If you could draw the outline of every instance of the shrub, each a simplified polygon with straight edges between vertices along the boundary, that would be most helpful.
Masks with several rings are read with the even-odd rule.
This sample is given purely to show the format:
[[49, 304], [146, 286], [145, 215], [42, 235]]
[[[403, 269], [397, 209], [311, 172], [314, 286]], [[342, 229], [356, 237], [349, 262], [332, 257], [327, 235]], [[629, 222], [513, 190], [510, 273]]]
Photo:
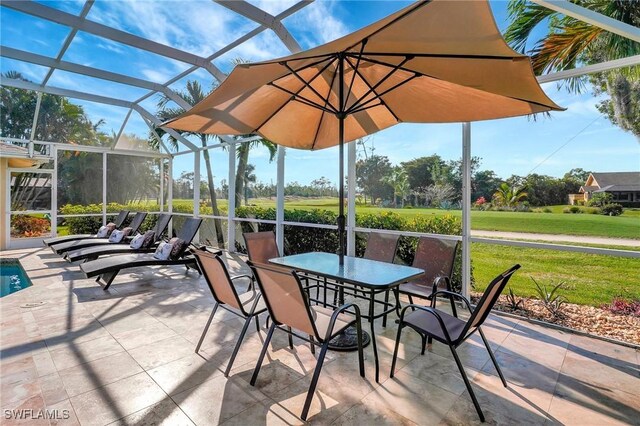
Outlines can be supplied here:
[[603, 192], [604, 193], [596, 193], [591, 196], [587, 203], [587, 206], [603, 207], [604, 205], [612, 203], [613, 199], [613, 198], [612, 194]]
[[[60, 215], [80, 215], [75, 217], [69, 217], [65, 218], [65, 224], [68, 225], [70, 234], [88, 234], [95, 233], [102, 224], [102, 216], [82, 216], [89, 214], [98, 214], [102, 213], [102, 206], [97, 204], [85, 205], [73, 205], [67, 204], [60, 208]], [[141, 204], [130, 204], [124, 205], [116, 203], [109, 203], [107, 206], [107, 222], [111, 221], [115, 218], [115, 214], [121, 210], [126, 209], [132, 212], [139, 211], [157, 211], [160, 209], [159, 205]], [[147, 230], [153, 228], [157, 220], [157, 215], [147, 215], [139, 230]], [[130, 215], [124, 225], [127, 226], [134, 217]]]
[[11, 218], [11, 237], [38, 237], [49, 233], [51, 228], [49, 220], [42, 218], [24, 215], [13, 215]]
[[565, 214], [569, 214], [571, 213], [571, 209], [570, 211], [569, 207], [565, 207], [564, 209], [563, 207], [562, 213]]
[[552, 286], [550, 291], [548, 290], [546, 285], [541, 285], [532, 277], [530, 277], [536, 286], [536, 292], [540, 301], [542, 302], [544, 307], [551, 313], [553, 317], [558, 317], [562, 316], [561, 309], [563, 304], [569, 300], [563, 295], [559, 292], [564, 289], [566, 284], [563, 280], [557, 284]]
[[572, 214], [577, 214], [582, 213], [582, 209], [578, 206], [571, 206], [569, 209]]
[[623, 209], [622, 205], [614, 203], [609, 203], [611, 204], [606, 204], [602, 206], [601, 210], [601, 214], [611, 216], [618, 216], [622, 214], [623, 210]]
[[640, 299], [632, 300], [627, 300], [620, 297], [617, 297], [613, 299], [611, 303], [607, 305], [603, 305], [602, 308], [616, 314], [629, 315], [640, 317]]
[[545, 207], [543, 210], [544, 213], [553, 213], [553, 210], [548, 207]]
[[522, 305], [523, 301], [522, 299], [517, 297], [511, 286], [509, 286], [508, 293], [506, 296], [507, 304], [509, 308], [513, 310], [517, 310], [520, 309], [521, 305]]

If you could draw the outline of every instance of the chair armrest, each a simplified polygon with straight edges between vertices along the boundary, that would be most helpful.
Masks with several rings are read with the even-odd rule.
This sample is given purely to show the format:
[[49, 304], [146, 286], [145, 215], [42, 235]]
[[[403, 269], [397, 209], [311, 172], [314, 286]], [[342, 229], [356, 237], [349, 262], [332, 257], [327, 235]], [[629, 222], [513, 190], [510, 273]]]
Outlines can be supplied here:
[[421, 306], [423, 305], [408, 304], [410, 305], [405, 306], [401, 312], [400, 321], [400, 327], [404, 321], [404, 316], [407, 309], [410, 308], [420, 310], [428, 313], [435, 316], [448, 343], [450, 344], [451, 340], [447, 329], [442, 318], [437, 311], [437, 310], [431, 307]]
[[460, 294], [452, 291], [444, 290], [439, 290], [432, 294], [433, 298], [440, 294], [443, 294], [457, 298], [464, 301], [466, 305], [470, 312], [472, 311], [470, 302], [467, 298]]
[[333, 313], [330, 319], [330, 321], [325, 337], [325, 341], [331, 337], [335, 323], [339, 314], [345, 311], [350, 308], [354, 308], [356, 316], [356, 321], [360, 321], [361, 316], [359, 306], [353, 303], [347, 303], [337, 308]]
[[253, 276], [246, 274], [242, 274], [229, 278], [232, 280], [233, 280], [241, 278], [247, 278], [252, 280], [253, 278]]

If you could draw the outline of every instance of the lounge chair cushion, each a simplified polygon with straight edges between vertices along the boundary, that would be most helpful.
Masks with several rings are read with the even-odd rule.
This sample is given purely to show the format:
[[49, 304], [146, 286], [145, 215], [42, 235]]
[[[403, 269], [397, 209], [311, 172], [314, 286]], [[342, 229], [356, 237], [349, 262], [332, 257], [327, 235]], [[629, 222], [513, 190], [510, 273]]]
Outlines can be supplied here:
[[117, 243], [121, 242], [125, 235], [124, 234], [124, 230], [114, 230], [111, 234], [109, 238], [109, 242], [116, 243]]
[[172, 259], [176, 259], [182, 254], [184, 250], [188, 245], [188, 243], [180, 238], [174, 237], [168, 242], [170, 243], [172, 247], [171, 251], [170, 256]]
[[122, 230], [124, 233], [123, 238], [125, 238], [129, 236], [133, 233], [133, 228], [131, 227], [126, 227]]
[[108, 226], [101, 226], [98, 231], [96, 235], [97, 238], [104, 238], [108, 236], [109, 231], [107, 227]]
[[139, 249], [142, 247], [144, 240], [145, 236], [141, 234], [137, 234], [132, 240], [130, 244], [130, 247], [133, 249]]
[[155, 232], [152, 230], [150, 230], [145, 232], [142, 246], [141, 248], [145, 249], [150, 248], [153, 243], [155, 239]]
[[161, 260], [165, 260], [169, 259], [170, 253], [171, 255], [172, 245], [166, 242], [162, 242], [158, 247], [155, 252], [153, 257], [156, 259]]
[[107, 237], [110, 236], [113, 231], [117, 229], [117, 227], [115, 223], [108, 223], [106, 226], [108, 231], [107, 233]]

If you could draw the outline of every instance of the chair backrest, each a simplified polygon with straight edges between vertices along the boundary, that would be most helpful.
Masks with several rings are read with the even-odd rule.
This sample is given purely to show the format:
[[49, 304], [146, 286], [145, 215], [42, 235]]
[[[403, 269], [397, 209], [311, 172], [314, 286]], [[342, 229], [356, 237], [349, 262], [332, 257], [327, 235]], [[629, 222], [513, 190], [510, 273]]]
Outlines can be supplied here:
[[223, 261], [219, 255], [202, 250], [195, 250], [194, 255], [205, 278], [207, 284], [216, 302], [228, 305], [237, 309], [247, 315], [243, 308], [238, 296], [237, 292], [232, 282], [227, 269]]
[[243, 234], [249, 259], [254, 263], [267, 264], [269, 259], [279, 257], [280, 255], [277, 245], [275, 233], [271, 231], [265, 231], [261, 232], [251, 232]]
[[181, 228], [178, 233], [177, 237], [181, 239], [186, 243], [182, 249], [181, 252], [176, 255], [175, 258], [178, 258], [182, 256], [195, 236], [202, 222], [202, 218], [188, 217]]
[[301, 282], [295, 272], [275, 268], [268, 265], [248, 261], [259, 286], [271, 318], [276, 324], [289, 326], [306, 334], [314, 336], [320, 340], [325, 337], [318, 335], [308, 302], [304, 294]]
[[399, 239], [399, 235], [395, 234], [391, 234], [374, 232], [370, 232], [367, 241], [366, 249], [363, 257], [366, 259], [390, 263], [393, 263]]
[[521, 266], [517, 264], [512, 267], [498, 276], [490, 283], [477, 304], [466, 325], [464, 331], [460, 336], [466, 336], [469, 331], [474, 330], [483, 324], [507, 283], [511, 277]]
[[434, 237], [420, 237], [417, 246], [412, 266], [424, 270], [426, 274], [412, 281], [430, 288], [438, 277], [445, 277], [451, 279], [458, 245], [458, 241], [441, 239]]
[[145, 219], [147, 215], [147, 213], [145, 212], [137, 212], [134, 217], [130, 225], [128, 226], [132, 228], [132, 233], [133, 233], [137, 232], [140, 227]]
[[157, 221], [153, 229], [155, 236], [155, 240], [158, 241], [160, 240], [167, 229], [170, 222], [172, 218], [172, 214], [164, 213], [159, 213]]
[[130, 212], [130, 211], [125, 210], [121, 210], [116, 218], [113, 223], [115, 224], [118, 229], [123, 225], [128, 216]]

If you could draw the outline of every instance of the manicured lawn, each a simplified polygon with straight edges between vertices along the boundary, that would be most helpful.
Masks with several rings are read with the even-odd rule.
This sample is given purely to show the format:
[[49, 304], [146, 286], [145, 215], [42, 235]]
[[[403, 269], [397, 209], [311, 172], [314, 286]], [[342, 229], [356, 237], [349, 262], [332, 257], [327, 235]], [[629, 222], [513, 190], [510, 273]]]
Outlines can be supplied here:
[[555, 284], [564, 280], [568, 289], [563, 292], [571, 303], [599, 306], [610, 302], [614, 297], [619, 296], [630, 299], [640, 299], [640, 259], [635, 259], [567, 252], [492, 245], [479, 243], [472, 243], [472, 259], [477, 291], [483, 291], [488, 283], [499, 274], [515, 263], [519, 263], [523, 267], [511, 278], [510, 285], [517, 296], [536, 296], [535, 285], [530, 277], [549, 288], [551, 284]]

